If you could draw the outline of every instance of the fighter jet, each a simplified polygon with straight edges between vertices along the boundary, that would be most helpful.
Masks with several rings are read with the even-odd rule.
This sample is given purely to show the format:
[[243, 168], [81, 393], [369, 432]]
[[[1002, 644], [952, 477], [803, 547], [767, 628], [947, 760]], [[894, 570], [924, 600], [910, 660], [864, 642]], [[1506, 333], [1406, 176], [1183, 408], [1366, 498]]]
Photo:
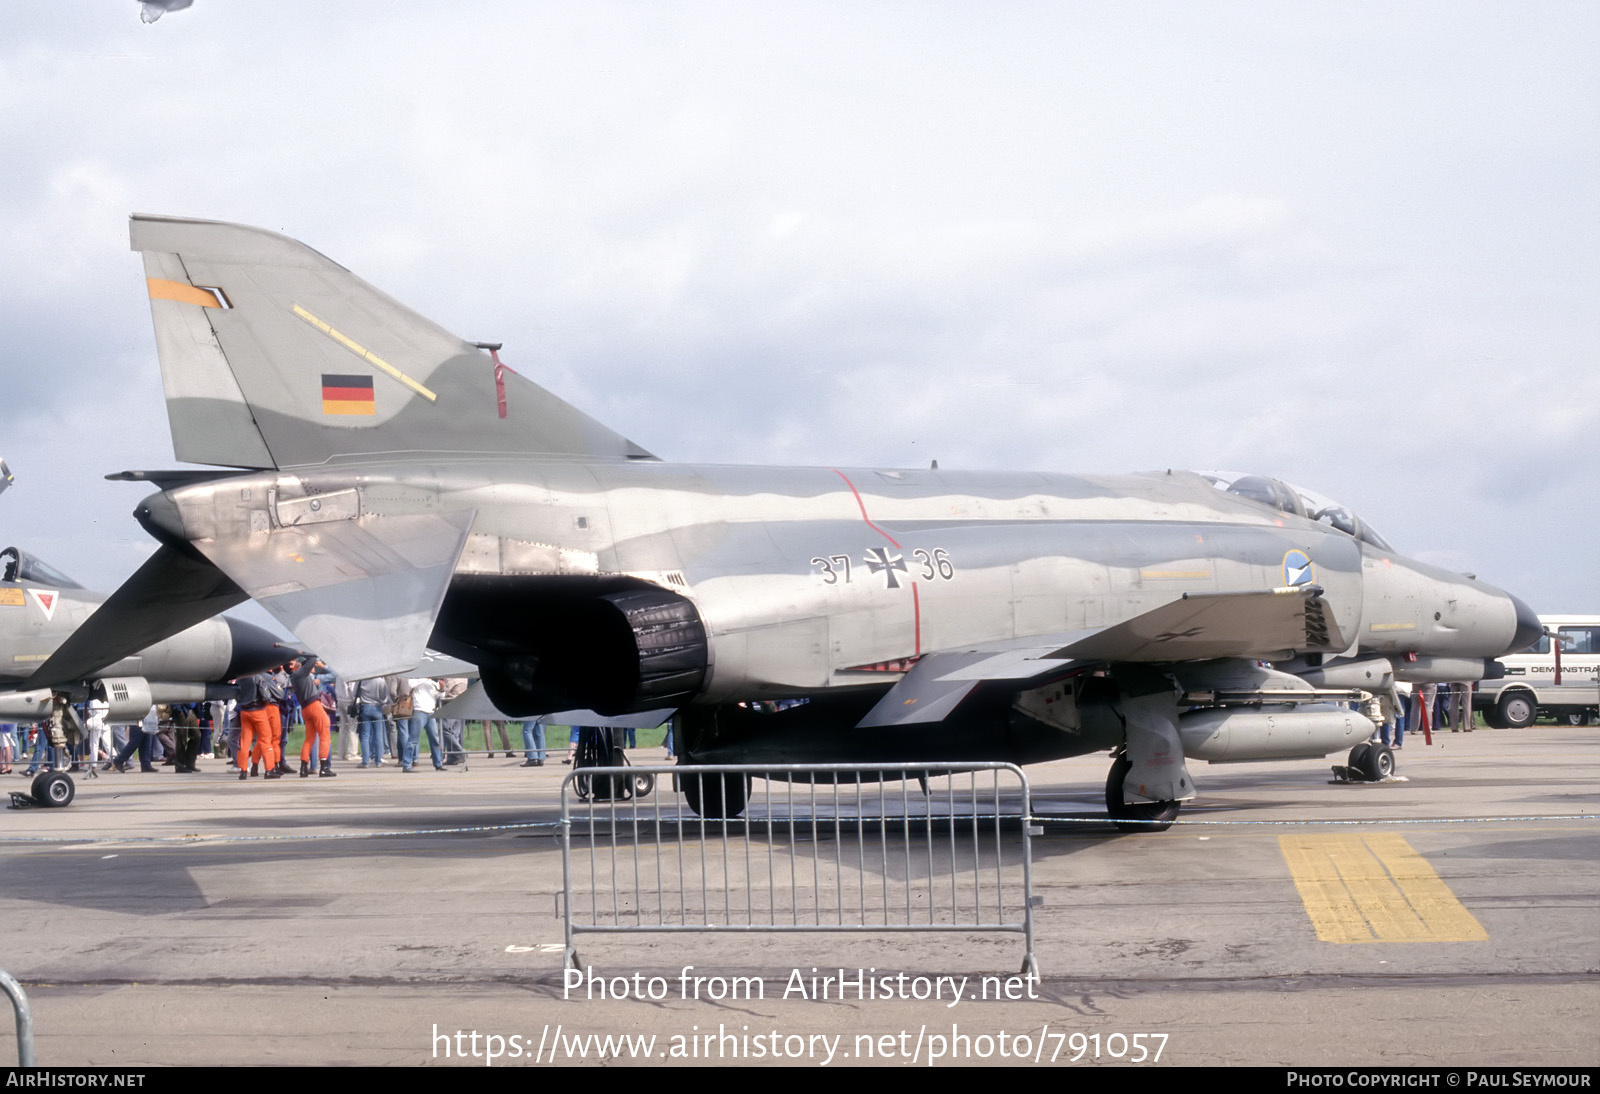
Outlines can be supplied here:
[[[53, 688], [80, 702], [92, 690], [103, 691], [112, 708], [108, 719], [115, 722], [141, 719], [153, 704], [201, 701], [223, 695], [215, 683], [284, 662], [298, 651], [256, 625], [225, 617], [206, 620], [118, 660], [51, 683]], [[31, 687], [28, 677], [57, 650], [71, 646], [75, 631], [104, 603], [105, 595], [90, 591], [43, 561], [12, 546], [0, 550], [0, 719], [15, 720], [47, 717], [51, 689], [18, 690]]]
[[[1124, 475], [676, 465], [662, 460], [502, 365], [496, 344], [462, 341], [299, 242], [257, 228], [135, 215], [131, 246], [142, 255], [177, 458], [225, 472], [123, 472], [161, 487], [135, 511], [161, 548], [118, 595], [181, 616], [189, 591], [232, 582], [255, 598], [347, 679], [407, 670], [427, 645], [475, 664], [494, 706], [513, 715], [582, 707], [609, 714], [676, 708], [679, 752], [690, 762], [1037, 760], [1112, 750], [1107, 806], [1118, 821], [1166, 824], [1195, 792], [1186, 759], [1226, 762], [1320, 756], [1346, 749], [1380, 774], [1393, 756], [1368, 743], [1374, 722], [1349, 704], [1404, 679], [1477, 679], [1491, 659], [1534, 641], [1539, 623], [1527, 606], [1498, 588], [1403, 557], [1345, 507], [1271, 478], [1170, 470]], [[703, 815], [741, 812], [747, 783], [733, 776], [688, 795]], [[93, 653], [110, 657], [134, 640], [114, 614], [101, 613]], [[34, 676], [41, 685], [81, 670], [64, 650]], [[768, 699], [807, 699], [770, 714]]]

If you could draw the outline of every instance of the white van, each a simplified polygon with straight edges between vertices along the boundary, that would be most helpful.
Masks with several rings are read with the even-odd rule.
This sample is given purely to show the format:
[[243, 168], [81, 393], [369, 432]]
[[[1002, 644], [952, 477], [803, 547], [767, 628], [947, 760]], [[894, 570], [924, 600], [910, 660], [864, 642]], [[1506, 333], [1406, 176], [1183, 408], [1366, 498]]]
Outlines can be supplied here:
[[1503, 677], [1479, 682], [1474, 692], [1473, 709], [1484, 711], [1487, 724], [1500, 728], [1519, 728], [1529, 725], [1540, 715], [1582, 726], [1600, 719], [1600, 616], [1555, 615], [1539, 617], [1547, 632], [1530, 650], [1497, 659], [1504, 667]]

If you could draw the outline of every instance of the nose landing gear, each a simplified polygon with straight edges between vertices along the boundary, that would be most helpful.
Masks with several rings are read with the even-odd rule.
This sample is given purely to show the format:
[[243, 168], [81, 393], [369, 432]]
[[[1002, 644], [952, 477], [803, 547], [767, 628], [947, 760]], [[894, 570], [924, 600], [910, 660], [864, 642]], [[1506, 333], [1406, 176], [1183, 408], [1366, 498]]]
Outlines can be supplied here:
[[1396, 768], [1394, 753], [1388, 745], [1375, 741], [1357, 744], [1348, 755], [1347, 764], [1344, 768], [1334, 768], [1336, 776], [1341, 775], [1349, 781], [1381, 782], [1394, 776]]

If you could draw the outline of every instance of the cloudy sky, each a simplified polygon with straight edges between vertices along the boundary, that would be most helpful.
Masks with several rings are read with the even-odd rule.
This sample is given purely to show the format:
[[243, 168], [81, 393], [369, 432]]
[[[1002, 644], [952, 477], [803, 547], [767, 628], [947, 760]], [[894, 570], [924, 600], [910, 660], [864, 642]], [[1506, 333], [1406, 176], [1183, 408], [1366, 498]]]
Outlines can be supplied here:
[[4, 535], [92, 585], [114, 588], [154, 547], [128, 515], [145, 489], [101, 481], [107, 471], [173, 466], [139, 261], [126, 247], [130, 211], [240, 220], [300, 238], [467, 339], [504, 341], [507, 362], [665, 458], [698, 461], [1120, 471], [1172, 467], [1243, 469], [1282, 477], [1343, 500], [1408, 554], [1483, 576], [1547, 612], [1600, 610], [1600, 6], [1585, 1], [1240, 3], [433, 3], [204, 0], [146, 26], [134, 0], [57, 0], [10, 7], [0, 46], [2, 453], [19, 477], [0, 505]]

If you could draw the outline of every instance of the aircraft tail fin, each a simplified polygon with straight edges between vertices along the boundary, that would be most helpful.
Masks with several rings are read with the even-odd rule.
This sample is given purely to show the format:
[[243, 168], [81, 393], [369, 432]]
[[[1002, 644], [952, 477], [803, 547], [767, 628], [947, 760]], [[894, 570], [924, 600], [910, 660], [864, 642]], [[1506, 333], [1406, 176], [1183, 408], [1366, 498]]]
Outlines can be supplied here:
[[510, 454], [599, 459], [653, 458], [646, 451], [500, 363], [487, 346], [465, 342], [296, 240], [257, 228], [218, 222], [135, 215], [130, 224], [131, 246], [143, 256], [176, 458], [187, 462], [262, 469], [313, 466], [346, 457], [418, 454]]

